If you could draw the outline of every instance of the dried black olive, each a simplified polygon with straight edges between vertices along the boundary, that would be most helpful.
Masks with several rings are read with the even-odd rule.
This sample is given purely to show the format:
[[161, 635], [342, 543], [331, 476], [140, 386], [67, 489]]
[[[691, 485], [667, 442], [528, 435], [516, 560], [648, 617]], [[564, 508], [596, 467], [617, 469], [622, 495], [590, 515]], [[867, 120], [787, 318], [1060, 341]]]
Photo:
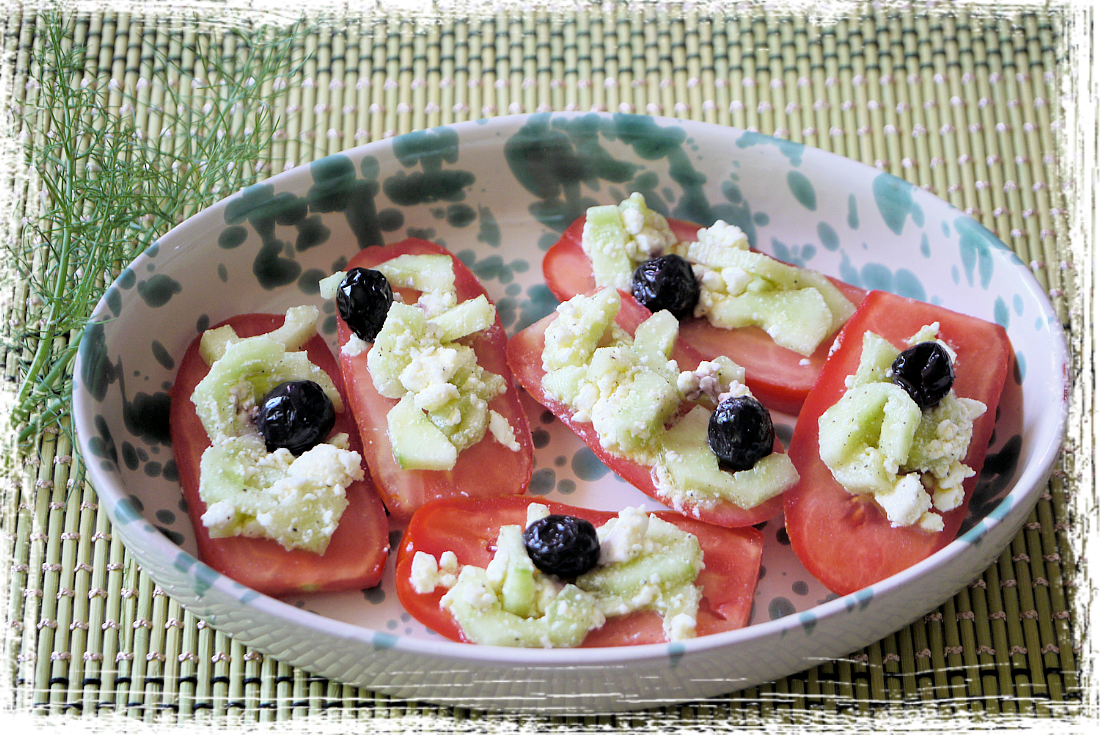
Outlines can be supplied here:
[[772, 453], [775, 439], [774, 427], [770, 414], [759, 401], [750, 396], [740, 396], [725, 399], [720, 403], [708, 424], [708, 442], [722, 469], [733, 471], [749, 470], [762, 458]]
[[536, 567], [543, 572], [564, 579], [573, 579], [593, 568], [599, 560], [600, 546], [595, 527], [586, 520], [572, 516], [552, 514], [530, 524], [524, 531], [523, 538], [529, 556]]
[[256, 418], [257, 427], [263, 436], [268, 451], [272, 452], [279, 448], [286, 448], [297, 457], [323, 441], [333, 428], [335, 421], [335, 410], [332, 402], [317, 382], [305, 380], [284, 382], [271, 390], [263, 399]]
[[392, 289], [386, 277], [379, 271], [361, 268], [352, 268], [347, 273], [337, 290], [336, 303], [340, 316], [356, 336], [367, 342], [373, 342], [383, 326], [393, 299]]
[[648, 260], [640, 264], [635, 270], [632, 277], [632, 292], [636, 300], [653, 312], [668, 310], [678, 319], [692, 315], [699, 298], [700, 288], [689, 262], [678, 255], [670, 254]]
[[919, 343], [900, 353], [893, 363], [891, 369], [892, 381], [907, 392], [921, 408], [931, 407], [939, 403], [950, 391], [954, 381], [954, 372], [949, 353], [940, 343], [928, 341]]

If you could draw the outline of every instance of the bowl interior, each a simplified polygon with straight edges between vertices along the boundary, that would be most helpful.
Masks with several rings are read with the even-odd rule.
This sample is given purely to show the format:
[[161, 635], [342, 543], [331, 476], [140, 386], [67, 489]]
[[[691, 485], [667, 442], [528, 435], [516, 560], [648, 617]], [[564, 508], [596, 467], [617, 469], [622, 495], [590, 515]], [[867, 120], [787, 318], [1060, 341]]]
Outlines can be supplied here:
[[[318, 296], [317, 280], [343, 267], [357, 249], [414, 236], [438, 241], [460, 256], [485, 283], [510, 334], [550, 312], [557, 304], [542, 281], [541, 256], [565, 227], [592, 205], [617, 202], [638, 190], [663, 214], [708, 225], [719, 218], [742, 227], [756, 249], [870, 289], [877, 288], [943, 305], [1006, 326], [1017, 356], [999, 411], [996, 434], [960, 540], [911, 574], [942, 576], [947, 595], [958, 586], [949, 567], [1012, 511], [1033, 502], [1064, 433], [1066, 356], [1062, 331], [1045, 295], [1019, 258], [974, 220], [906, 181], [825, 152], [759, 134], [699, 123], [624, 115], [543, 115], [494, 119], [423, 131], [368, 145], [298, 168], [236, 194], [176, 227], [124, 270], [96, 309], [81, 346], [74, 402], [80, 445], [99, 496], [138, 561], [155, 576], [157, 568], [192, 570], [172, 591], [186, 598], [218, 584], [243, 606], [286, 623], [291, 635], [303, 635], [295, 607], [356, 628], [451, 648], [409, 618], [393, 595], [392, 569], [379, 589], [270, 602], [194, 563], [195, 540], [177, 482], [168, 431], [168, 395], [178, 362], [191, 341], [208, 325], [243, 312], [280, 312], [297, 303], [321, 306], [320, 332], [335, 341], [335, 307]], [[571, 434], [532, 403], [530, 415], [537, 450], [531, 494], [591, 507], [660, 506], [616, 478]], [[794, 618], [834, 599], [793, 557], [779, 517], [766, 526], [765, 572], [756, 599], [753, 624]], [[562, 654], [562, 660], [590, 664], [614, 653], [586, 650]], [[781, 438], [788, 439], [796, 418], [776, 418]]]

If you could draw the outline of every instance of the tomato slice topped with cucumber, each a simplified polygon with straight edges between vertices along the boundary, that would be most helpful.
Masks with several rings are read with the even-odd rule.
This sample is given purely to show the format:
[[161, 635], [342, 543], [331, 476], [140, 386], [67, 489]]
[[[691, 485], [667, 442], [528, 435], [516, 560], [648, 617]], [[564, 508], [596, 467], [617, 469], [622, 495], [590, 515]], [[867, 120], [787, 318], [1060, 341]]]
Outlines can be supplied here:
[[[359, 428], [371, 473], [380, 490], [387, 509], [397, 519], [408, 519], [418, 507], [429, 501], [452, 496], [489, 497], [520, 494], [526, 489], [532, 470], [532, 444], [526, 416], [515, 388], [505, 354], [506, 336], [498, 315], [489, 327], [463, 337], [458, 341], [473, 348], [478, 363], [485, 371], [503, 377], [507, 390], [488, 402], [488, 408], [504, 417], [512, 429], [517, 448], [508, 448], [487, 431], [480, 441], [460, 451], [452, 469], [404, 469], [394, 454], [394, 440], [388, 432], [387, 416], [400, 401], [380, 394], [369, 371], [366, 349], [354, 354], [344, 348], [354, 336], [347, 323], [338, 317], [339, 362], [349, 395], [349, 403]], [[457, 303], [488, 296], [475, 275], [459, 260], [439, 245], [419, 239], [411, 238], [391, 245], [366, 248], [353, 257], [346, 268], [377, 269], [381, 264], [403, 255], [447, 256], [453, 268]], [[394, 288], [405, 304], [417, 302], [418, 291], [407, 288]]]
[[[201, 456], [211, 442], [190, 398], [210, 369], [200, 353], [200, 338], [195, 339], [180, 362], [177, 378], [171, 390], [170, 425], [173, 450], [181, 484], [197, 539], [199, 558], [210, 567], [255, 590], [271, 595], [334, 591], [372, 587], [380, 581], [388, 553], [388, 523], [385, 510], [370, 477], [345, 487], [348, 504], [323, 555], [302, 549], [288, 550], [272, 539], [242, 537], [212, 538], [201, 518], [208, 508], [199, 496]], [[329, 374], [346, 408], [348, 400], [338, 366], [326, 342], [316, 334], [304, 347], [310, 361]], [[228, 324], [243, 338], [271, 332], [283, 324], [284, 316], [269, 314], [238, 315], [217, 326]], [[347, 433], [350, 450], [364, 454], [350, 411], [336, 412], [331, 433]]]
[[[774, 517], [782, 510], [782, 495], [776, 495], [751, 507], [742, 507], [728, 499], [711, 497], [670, 497], [659, 485], [654, 476], [654, 465], [605, 448], [591, 420], [577, 420], [574, 409], [549, 393], [544, 384], [546, 373], [543, 361], [547, 328], [559, 315], [555, 313], [514, 335], [508, 342], [508, 359], [517, 382], [585, 442], [595, 455], [614, 472], [646, 494], [690, 517], [726, 527], [741, 527], [754, 525]], [[620, 292], [621, 305], [614, 322], [631, 335], [653, 314], [627, 294]], [[699, 354], [682, 339], [677, 339], [670, 355], [682, 369], [692, 369], [702, 361]], [[697, 419], [691, 411], [693, 404], [684, 401], [674, 418], [682, 422]], [[777, 453], [783, 449], [781, 443], [775, 439], [772, 450]]]
[[972, 437], [963, 463], [980, 473], [994, 427], [999, 401], [1013, 355], [1005, 330], [1001, 326], [940, 307], [879, 291], [872, 291], [838, 336], [838, 347], [826, 362], [820, 378], [803, 406], [788, 452], [800, 473], [800, 483], [785, 493], [785, 521], [793, 550], [808, 570], [836, 594], [847, 594], [900, 572], [930, 556], [953, 540], [963, 521], [978, 478], [973, 476], [963, 481], [965, 498], [959, 506], [942, 514], [943, 530], [930, 532], [915, 525], [894, 527], [872, 495], [854, 495], [839, 484], [821, 457], [819, 420], [823, 413], [839, 401], [846, 391], [846, 379], [855, 373], [860, 362], [865, 332], [879, 335], [899, 350], [924, 326], [939, 322], [939, 338], [955, 351], [953, 390], [957, 396], [983, 402], [987, 411], [974, 420]]
[[[583, 518], [597, 527], [614, 517], [616, 513], [578, 508], [533, 498], [509, 497], [473, 499], [452, 498], [428, 503], [414, 514], [400, 543], [396, 568], [397, 593], [404, 608], [427, 627], [455, 641], [467, 640], [452, 613], [439, 605], [445, 590], [441, 587], [427, 593], [417, 592], [412, 581], [412, 564], [417, 552], [424, 552], [438, 559], [447, 551], [454, 552], [460, 565], [486, 566], [493, 557], [500, 527], [506, 525], [526, 526], [527, 508], [532, 503], [548, 505], [550, 513]], [[763, 535], [754, 528], [728, 529], [689, 519], [671, 512], [660, 512], [658, 517], [695, 536], [702, 547], [704, 567], [694, 582], [703, 592], [696, 620], [696, 635], [701, 636], [741, 628], [749, 622], [753, 596], [759, 576]], [[583, 640], [583, 647], [635, 645], [666, 641], [661, 617], [652, 611], [637, 611], [624, 616], [608, 618], [603, 627], [592, 631]]]
[[[759, 400], [770, 409], [796, 415], [824, 365], [832, 339], [823, 341], [812, 355], [805, 356], [777, 344], [763, 329], [756, 327], [725, 329], [713, 326], [706, 319], [690, 317], [681, 318], [681, 337], [707, 360], [724, 354], [746, 369], [748, 386]], [[543, 274], [548, 287], [559, 300], [565, 301], [578, 294], [592, 292], [596, 286], [591, 265], [581, 246], [582, 236], [586, 218], [582, 217], [569, 226], [559, 239], [547, 252], [543, 260]], [[669, 227], [680, 242], [697, 241], [700, 225], [669, 218]], [[866, 294], [864, 290], [831, 278], [831, 282], [854, 304], [858, 305]]]

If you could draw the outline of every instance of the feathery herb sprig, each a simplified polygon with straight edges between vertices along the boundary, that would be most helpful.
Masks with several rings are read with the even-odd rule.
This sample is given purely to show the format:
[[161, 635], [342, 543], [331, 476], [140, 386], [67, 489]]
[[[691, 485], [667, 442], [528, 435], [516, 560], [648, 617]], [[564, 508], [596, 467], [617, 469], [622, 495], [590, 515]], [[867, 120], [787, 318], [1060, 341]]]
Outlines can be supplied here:
[[[51, 425], [64, 426], [71, 402], [72, 366], [87, 319], [99, 298], [124, 266], [169, 229], [205, 206], [265, 176], [264, 163], [275, 137], [274, 102], [292, 73], [292, 49], [307, 31], [300, 24], [283, 26], [227, 25], [201, 27], [194, 35], [194, 44], [175, 57], [158, 48], [149, 79], [139, 79], [134, 89], [89, 74], [84, 48], [71, 46], [76, 19], [52, 12], [41, 26], [44, 38], [32, 69], [33, 103], [25, 127], [35, 131], [24, 144], [30, 191], [38, 191], [38, 201], [28, 202], [21, 237], [8, 244], [10, 258], [29, 295], [25, 319], [13, 326], [9, 347], [23, 350], [21, 383], [11, 412], [22, 442]], [[159, 102], [149, 102], [150, 89], [156, 89]]]

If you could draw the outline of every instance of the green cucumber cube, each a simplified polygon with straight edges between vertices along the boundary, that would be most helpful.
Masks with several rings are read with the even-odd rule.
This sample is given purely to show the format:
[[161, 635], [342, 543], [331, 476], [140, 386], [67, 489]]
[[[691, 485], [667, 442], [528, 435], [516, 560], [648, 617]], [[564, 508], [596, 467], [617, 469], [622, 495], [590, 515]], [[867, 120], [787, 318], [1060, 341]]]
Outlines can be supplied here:
[[435, 255], [413, 255], [407, 254], [396, 257], [377, 266], [377, 270], [383, 274], [394, 288], [409, 288], [421, 291], [451, 291], [455, 290], [453, 265], [451, 257], [443, 254]]
[[452, 469], [457, 461], [457, 450], [445, 434], [437, 428], [423, 411], [416, 407], [412, 395], [406, 395], [390, 411], [387, 416], [388, 435], [395, 460], [402, 469], [411, 470], [431, 470], [440, 471]]
[[586, 220], [582, 233], [582, 247], [591, 263], [597, 287], [609, 286], [619, 289], [628, 289], [634, 268], [626, 249], [629, 236], [623, 223], [619, 207], [615, 205], [590, 207], [586, 213]]
[[469, 334], [483, 330], [493, 325], [496, 314], [495, 307], [490, 303], [484, 294], [477, 297], [463, 302], [439, 315], [432, 317], [429, 321], [442, 329], [441, 341], [445, 343], [454, 341]]
[[780, 291], [747, 292], [735, 297], [717, 298], [709, 311], [709, 319], [715, 326], [730, 328], [758, 326], [768, 333], [777, 344], [807, 356], [811, 355], [817, 347], [831, 332], [832, 316], [820, 293], [814, 288], [803, 288], [798, 290]]

